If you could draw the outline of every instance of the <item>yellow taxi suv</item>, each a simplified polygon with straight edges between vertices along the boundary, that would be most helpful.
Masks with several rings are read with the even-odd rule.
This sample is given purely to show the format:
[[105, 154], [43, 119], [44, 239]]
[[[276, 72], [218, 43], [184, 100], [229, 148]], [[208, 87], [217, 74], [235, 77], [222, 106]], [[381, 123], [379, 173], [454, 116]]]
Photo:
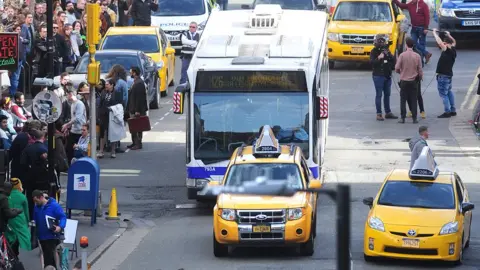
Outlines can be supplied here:
[[366, 261], [371, 261], [378, 257], [387, 257], [400, 259], [421, 260], [442, 260], [457, 265], [462, 263], [464, 249], [469, 247], [473, 205], [470, 201], [467, 190], [459, 175], [453, 172], [439, 171], [429, 147], [424, 147], [421, 154], [410, 170], [393, 170], [386, 178], [376, 198], [366, 198], [362, 201], [371, 208], [365, 224], [364, 239], [364, 257]]
[[[156, 92], [159, 93], [163, 97], [168, 95], [168, 86], [174, 85], [175, 61], [175, 51], [171, 46], [164, 32], [160, 27], [110, 27], [99, 45], [100, 50], [113, 49], [124, 49], [142, 51], [156, 63], [159, 68], [158, 74], [160, 79], [160, 84], [156, 84], [158, 88]], [[155, 106], [151, 109], [158, 109], [158, 104], [156, 108]], [[152, 100], [158, 100], [157, 96]]]
[[333, 69], [336, 61], [368, 62], [370, 58], [370, 53], [374, 46], [374, 39], [376, 34], [383, 34], [388, 37], [389, 49], [393, 56], [398, 56], [404, 49], [405, 28], [402, 23], [405, 19], [405, 16], [400, 9], [389, 0], [339, 0], [330, 18], [328, 30], [328, 49], [329, 67]]
[[[218, 196], [213, 215], [213, 234], [214, 256], [219, 257], [229, 256], [229, 247], [242, 246], [298, 246], [301, 255], [310, 256], [314, 254], [314, 240], [316, 236], [316, 210], [317, 194], [310, 192], [298, 192], [292, 197], [261, 196], [228, 194], [222, 194]], [[227, 167], [227, 171], [221, 184], [228, 187], [235, 187], [242, 186], [245, 182], [262, 179], [288, 181], [292, 188], [299, 189], [308, 188], [321, 188], [320, 180], [314, 179], [303, 155], [300, 147], [293, 145], [280, 145], [272, 129], [268, 126], [264, 126], [259, 137], [253, 145], [240, 147], [235, 150]]]

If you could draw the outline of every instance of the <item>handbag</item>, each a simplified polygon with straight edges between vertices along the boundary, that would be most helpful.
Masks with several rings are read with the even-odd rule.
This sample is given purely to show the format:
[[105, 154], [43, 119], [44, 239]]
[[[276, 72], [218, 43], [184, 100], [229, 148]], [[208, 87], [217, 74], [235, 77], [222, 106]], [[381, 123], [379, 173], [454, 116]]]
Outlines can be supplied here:
[[138, 117], [133, 117], [128, 119], [128, 124], [130, 133], [134, 133], [141, 132], [150, 131], [151, 129], [150, 121], [148, 116], [140, 116]]

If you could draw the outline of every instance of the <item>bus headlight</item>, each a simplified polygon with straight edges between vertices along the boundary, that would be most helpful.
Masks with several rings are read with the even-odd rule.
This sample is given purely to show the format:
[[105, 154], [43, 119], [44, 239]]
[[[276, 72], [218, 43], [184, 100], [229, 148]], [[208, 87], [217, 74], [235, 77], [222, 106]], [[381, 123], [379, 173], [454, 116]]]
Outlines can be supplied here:
[[207, 185], [209, 181], [210, 180], [204, 179], [196, 179], [196, 187], [203, 187]]

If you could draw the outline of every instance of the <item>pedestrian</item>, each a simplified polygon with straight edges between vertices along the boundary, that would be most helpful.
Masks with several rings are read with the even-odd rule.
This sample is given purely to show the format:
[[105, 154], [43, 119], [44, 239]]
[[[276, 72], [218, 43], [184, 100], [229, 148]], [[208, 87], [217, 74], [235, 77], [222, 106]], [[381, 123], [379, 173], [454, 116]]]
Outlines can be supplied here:
[[10, 208], [9, 204], [9, 200], [8, 197], [10, 196], [12, 189], [12, 184], [9, 182], [2, 182], [4, 183], [0, 183], [0, 234], [4, 234], [7, 230], [7, 226], [9, 219], [12, 219], [16, 217], [24, 211], [20, 208]]
[[200, 34], [197, 33], [197, 27], [198, 27], [196, 22], [191, 22], [189, 27], [189, 31], [181, 35], [181, 40], [182, 44], [181, 55], [182, 63], [180, 84], [183, 84], [187, 82], [187, 71], [196, 48], [200, 39]]
[[[38, 120], [32, 120], [26, 122], [23, 128], [22, 132], [18, 133], [18, 134], [13, 141], [9, 152], [9, 156], [11, 163], [11, 177], [14, 178], [24, 179], [26, 181], [25, 177], [26, 177], [24, 169], [21, 165], [21, 158], [24, 150], [29, 144], [33, 144], [35, 141], [29, 133], [32, 130], [39, 130], [41, 127], [41, 122]], [[25, 189], [25, 182], [24, 187]]]
[[[418, 86], [417, 97], [420, 114], [423, 120], [424, 119], [426, 118], [426, 115], [424, 107], [423, 96], [421, 88], [421, 81], [418, 81]], [[407, 103], [409, 108], [409, 113], [408, 111], [407, 117], [412, 117], [411, 107], [411, 103]], [[413, 51], [416, 52], [421, 58], [421, 52], [417, 49], [415, 45], [414, 44]], [[424, 67], [424, 63], [422, 61], [422, 68]]]
[[399, 56], [395, 67], [395, 71], [400, 74], [400, 96], [401, 118], [398, 123], [405, 123], [406, 113], [406, 103], [411, 104], [412, 114], [413, 123], [418, 123], [417, 116], [417, 99], [418, 83], [423, 77], [423, 73], [420, 56], [413, 51], [414, 41], [412, 38], [408, 37], [406, 40], [407, 50]]
[[[117, 64], [113, 66], [112, 67], [106, 77], [108, 79], [112, 78], [115, 82], [115, 90], [116, 92], [120, 92], [122, 95], [122, 103], [124, 111], [125, 116], [124, 117], [125, 122], [129, 117], [127, 108], [128, 96], [127, 72], [123, 66]], [[123, 153], [126, 151], [120, 148], [120, 142], [117, 143], [117, 148], [115, 151], [118, 153]]]
[[32, 114], [24, 107], [25, 103], [25, 97], [23, 93], [21, 92], [16, 92], [15, 95], [15, 101], [16, 102], [12, 103], [11, 110], [14, 122], [14, 128], [18, 133], [22, 130], [24, 125], [28, 120], [32, 118]]
[[34, 203], [32, 199], [32, 193], [34, 189], [50, 190], [50, 182], [48, 172], [48, 162], [47, 157], [48, 153], [48, 149], [44, 142], [44, 133], [39, 130], [31, 130], [30, 135], [35, 139], [35, 143], [28, 145], [23, 152], [20, 163], [25, 175], [23, 183], [29, 206], [29, 216], [33, 216]]
[[411, 151], [411, 168], [420, 155], [424, 147], [429, 145], [428, 144], [426, 140], [429, 138], [429, 134], [428, 127], [426, 126], [420, 126], [418, 130], [418, 135], [409, 140], [409, 147]]
[[426, 48], [426, 35], [428, 34], [428, 30], [430, 22], [430, 13], [428, 5], [424, 0], [413, 0], [408, 3], [401, 3], [397, 0], [392, 0], [399, 8], [408, 10], [410, 15], [411, 21], [411, 37], [419, 50], [420, 50], [422, 54], [421, 60], [423, 63], [423, 57], [425, 60], [426, 65], [432, 56], [432, 53], [428, 52]]
[[8, 129], [8, 117], [4, 115], [0, 115], [0, 135], [1, 145], [1, 149], [8, 150], [11, 148], [12, 142], [13, 141], [12, 136], [9, 132]]
[[14, 127], [13, 122], [14, 124], [13, 117], [10, 112], [12, 103], [10, 97], [2, 97], [0, 101], [0, 115], [5, 115], [7, 118], [7, 129], [11, 136], [12, 135], [17, 135], [17, 133]]
[[11, 72], [10, 78], [11, 85], [9, 89], [10, 91], [10, 96], [14, 97], [13, 96], [19, 87], [20, 85], [20, 77], [22, 70], [23, 63], [25, 63], [27, 59], [27, 56], [30, 52], [30, 41], [31, 41], [28, 29], [25, 25], [18, 24], [14, 26], [14, 31], [19, 34], [19, 38], [18, 51], [18, 65], [17, 69]]
[[83, 157], [87, 157], [90, 145], [89, 125], [84, 125], [82, 128], [82, 135], [79, 139], [79, 140], [74, 146], [74, 157], [71, 162], [73, 163], [74, 162], [78, 159]]
[[[106, 143], [110, 145], [111, 158], [117, 158], [115, 153], [117, 142], [109, 142], [108, 138], [109, 138], [110, 115], [111, 109], [109, 108], [118, 104], [122, 104], [122, 93], [114, 90], [115, 86], [115, 82], [114, 79], [107, 79], [105, 86], [105, 91], [102, 92], [100, 102], [99, 110], [100, 128], [100, 150], [97, 155], [98, 158], [104, 158], [104, 148]], [[123, 113], [122, 116], [123, 119]]]
[[71, 120], [63, 125], [62, 132], [66, 132], [68, 130], [69, 133], [67, 137], [67, 141], [66, 150], [68, 161], [70, 162], [74, 156], [74, 152], [73, 145], [78, 142], [78, 141], [81, 136], [81, 132], [82, 126], [86, 124], [87, 121], [86, 116], [86, 112], [84, 103], [77, 98], [77, 91], [74, 89], [69, 89], [67, 95], [68, 100], [71, 105]]
[[33, 217], [36, 226], [37, 234], [43, 254], [44, 267], [50, 265], [57, 265], [55, 260], [57, 247], [60, 243], [61, 234], [66, 225], [66, 216], [61, 206], [57, 203], [55, 199], [47, 197], [41, 190], [33, 190], [32, 195], [35, 205], [35, 209]]
[[[134, 78], [134, 82], [132, 86], [129, 91], [128, 102], [128, 109], [131, 118], [136, 117], [145, 116], [148, 109], [146, 91], [145, 82], [140, 78], [141, 73], [139, 67], [132, 67], [130, 71], [131, 76]], [[132, 145], [126, 146], [132, 150], [142, 149], [143, 145], [142, 144], [143, 132], [131, 132], [132, 140]]]
[[133, 0], [130, 10], [130, 13], [133, 20], [133, 26], [151, 26], [151, 11], [157, 11], [158, 9], [158, 5], [157, 0], [151, 1], [153, 0]]
[[433, 34], [438, 45], [441, 48], [442, 52], [438, 62], [436, 71], [437, 75], [437, 85], [439, 94], [443, 102], [444, 108], [444, 113], [438, 116], [438, 118], [449, 118], [457, 115], [455, 105], [455, 100], [454, 95], [452, 91], [452, 87], [453, 67], [457, 55], [455, 45], [456, 47], [456, 42], [449, 32], [445, 32], [445, 36], [443, 40], [439, 37], [437, 29], [433, 29]]
[[11, 184], [14, 186], [9, 196], [9, 207], [12, 208], [22, 209], [23, 211], [18, 215], [14, 218], [8, 220], [8, 225], [11, 229], [6, 232], [6, 236], [12, 248], [17, 256], [19, 256], [19, 248], [27, 251], [31, 251], [31, 237], [29, 225], [30, 220], [28, 208], [28, 204], [27, 199], [23, 193], [23, 189], [21, 180], [17, 178], [11, 178]]
[[384, 121], [384, 118], [382, 114], [382, 93], [383, 95], [383, 102], [385, 110], [385, 119], [399, 119], [391, 112], [390, 101], [392, 78], [392, 70], [395, 65], [393, 56], [388, 49], [388, 45], [386, 42], [386, 37], [379, 33], [375, 38], [375, 46], [372, 50], [370, 56], [370, 61], [373, 67], [373, 71], [372, 74], [374, 86], [376, 91], [375, 101], [377, 117], [376, 117], [377, 121]]

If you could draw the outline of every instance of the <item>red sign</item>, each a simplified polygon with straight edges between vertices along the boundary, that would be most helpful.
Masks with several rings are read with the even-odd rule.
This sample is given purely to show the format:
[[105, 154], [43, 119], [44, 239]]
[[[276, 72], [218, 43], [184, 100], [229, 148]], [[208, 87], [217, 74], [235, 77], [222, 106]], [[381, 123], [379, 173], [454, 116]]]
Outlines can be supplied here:
[[16, 33], [0, 33], [0, 70], [15, 70], [18, 68], [19, 58], [19, 35]]

